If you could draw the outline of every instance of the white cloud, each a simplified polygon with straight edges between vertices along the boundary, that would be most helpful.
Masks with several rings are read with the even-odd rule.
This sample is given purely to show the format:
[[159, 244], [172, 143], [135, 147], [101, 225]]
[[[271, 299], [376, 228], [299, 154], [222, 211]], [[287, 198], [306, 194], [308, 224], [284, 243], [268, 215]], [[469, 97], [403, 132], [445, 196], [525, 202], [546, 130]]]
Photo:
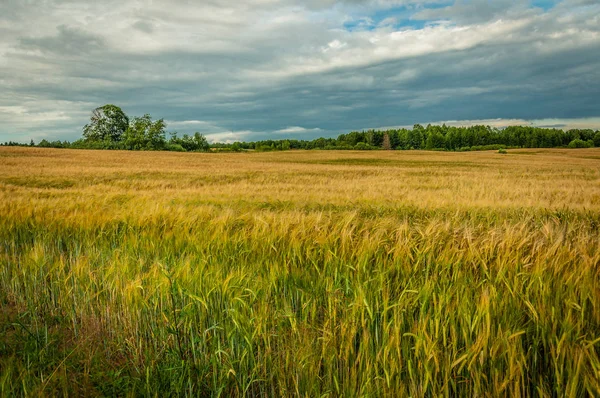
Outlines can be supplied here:
[[227, 132], [208, 134], [204, 135], [210, 143], [216, 142], [229, 143], [244, 141], [251, 137], [256, 132], [248, 131], [239, 131], [235, 132]]
[[26, 113], [27, 113], [27, 109], [24, 107], [19, 105], [17, 106], [0, 106], [0, 113], [12, 115], [22, 115]]
[[193, 129], [204, 131], [219, 132], [225, 130], [212, 122], [197, 120], [188, 120], [178, 121], [166, 120], [165, 122], [169, 130], [186, 129], [186, 130]]
[[320, 128], [312, 128], [310, 129], [298, 126], [291, 126], [286, 128], [275, 131], [275, 133], [280, 134], [303, 134], [312, 132], [314, 133], [322, 131]]
[[600, 117], [589, 117], [591, 118], [568, 119], [559, 119], [557, 118], [532, 120], [530, 124], [536, 127], [546, 127], [551, 128], [553, 127], [565, 130], [572, 129], [600, 129]]

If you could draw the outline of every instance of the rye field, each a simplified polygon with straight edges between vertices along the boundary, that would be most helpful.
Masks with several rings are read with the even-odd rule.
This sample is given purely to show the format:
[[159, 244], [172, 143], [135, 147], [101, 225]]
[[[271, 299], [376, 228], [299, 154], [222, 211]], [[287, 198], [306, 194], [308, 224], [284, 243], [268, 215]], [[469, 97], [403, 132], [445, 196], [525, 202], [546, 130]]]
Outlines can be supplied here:
[[600, 396], [600, 149], [539, 149], [459, 153], [408, 151], [301, 151], [217, 154], [0, 148], [0, 396], [138, 396], [465, 397], [509, 396], [582, 397]]

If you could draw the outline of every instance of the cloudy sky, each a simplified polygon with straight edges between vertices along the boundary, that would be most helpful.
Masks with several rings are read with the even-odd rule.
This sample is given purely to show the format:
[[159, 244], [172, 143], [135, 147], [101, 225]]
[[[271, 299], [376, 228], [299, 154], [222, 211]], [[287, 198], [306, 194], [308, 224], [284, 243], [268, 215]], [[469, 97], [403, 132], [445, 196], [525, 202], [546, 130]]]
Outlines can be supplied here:
[[454, 124], [531, 124], [547, 126], [600, 128], [600, 0], [526, 1], [488, 0], [304, 0], [0, 0], [0, 140], [77, 139], [93, 108], [110, 102], [120, 106], [129, 116], [148, 114], [168, 121], [168, 131], [189, 132], [200, 131], [213, 140], [328, 137], [355, 129], [448, 121]]

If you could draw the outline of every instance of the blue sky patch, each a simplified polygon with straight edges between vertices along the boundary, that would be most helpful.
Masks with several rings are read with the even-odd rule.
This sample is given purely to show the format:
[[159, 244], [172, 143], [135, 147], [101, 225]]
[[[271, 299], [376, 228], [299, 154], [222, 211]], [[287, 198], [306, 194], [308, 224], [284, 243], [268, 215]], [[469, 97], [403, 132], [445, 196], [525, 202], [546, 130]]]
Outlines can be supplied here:
[[547, 11], [555, 7], [556, 5], [559, 1], [555, 0], [532, 0], [531, 3], [532, 7], [535, 7], [543, 9], [545, 11]]
[[416, 13], [424, 9], [437, 9], [446, 7], [452, 5], [452, 1], [448, 2], [444, 2], [427, 4], [421, 7], [416, 8], [413, 6], [400, 6], [378, 9], [367, 15], [356, 16], [351, 20], [344, 23], [344, 29], [351, 32], [361, 30], [371, 31], [384, 26], [390, 27], [396, 30], [407, 29], [423, 29], [430, 21], [419, 20], [412, 18]]

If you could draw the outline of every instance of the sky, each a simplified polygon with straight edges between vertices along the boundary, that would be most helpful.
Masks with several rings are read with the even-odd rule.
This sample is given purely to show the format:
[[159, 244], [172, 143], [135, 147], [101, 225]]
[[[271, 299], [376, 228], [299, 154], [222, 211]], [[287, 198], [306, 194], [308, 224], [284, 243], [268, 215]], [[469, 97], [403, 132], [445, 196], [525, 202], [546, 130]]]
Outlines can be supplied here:
[[213, 141], [330, 137], [354, 130], [444, 122], [454, 125], [488, 124], [499, 127], [515, 124], [568, 128], [600, 128], [600, 0], [545, 0], [525, 1], [503, 0], [342, 0], [130, 0], [0, 0], [0, 141], [78, 140], [94, 108], [110, 103], [120, 106], [130, 117], [148, 113], [167, 122], [167, 130], [182, 133], [201, 132]]

